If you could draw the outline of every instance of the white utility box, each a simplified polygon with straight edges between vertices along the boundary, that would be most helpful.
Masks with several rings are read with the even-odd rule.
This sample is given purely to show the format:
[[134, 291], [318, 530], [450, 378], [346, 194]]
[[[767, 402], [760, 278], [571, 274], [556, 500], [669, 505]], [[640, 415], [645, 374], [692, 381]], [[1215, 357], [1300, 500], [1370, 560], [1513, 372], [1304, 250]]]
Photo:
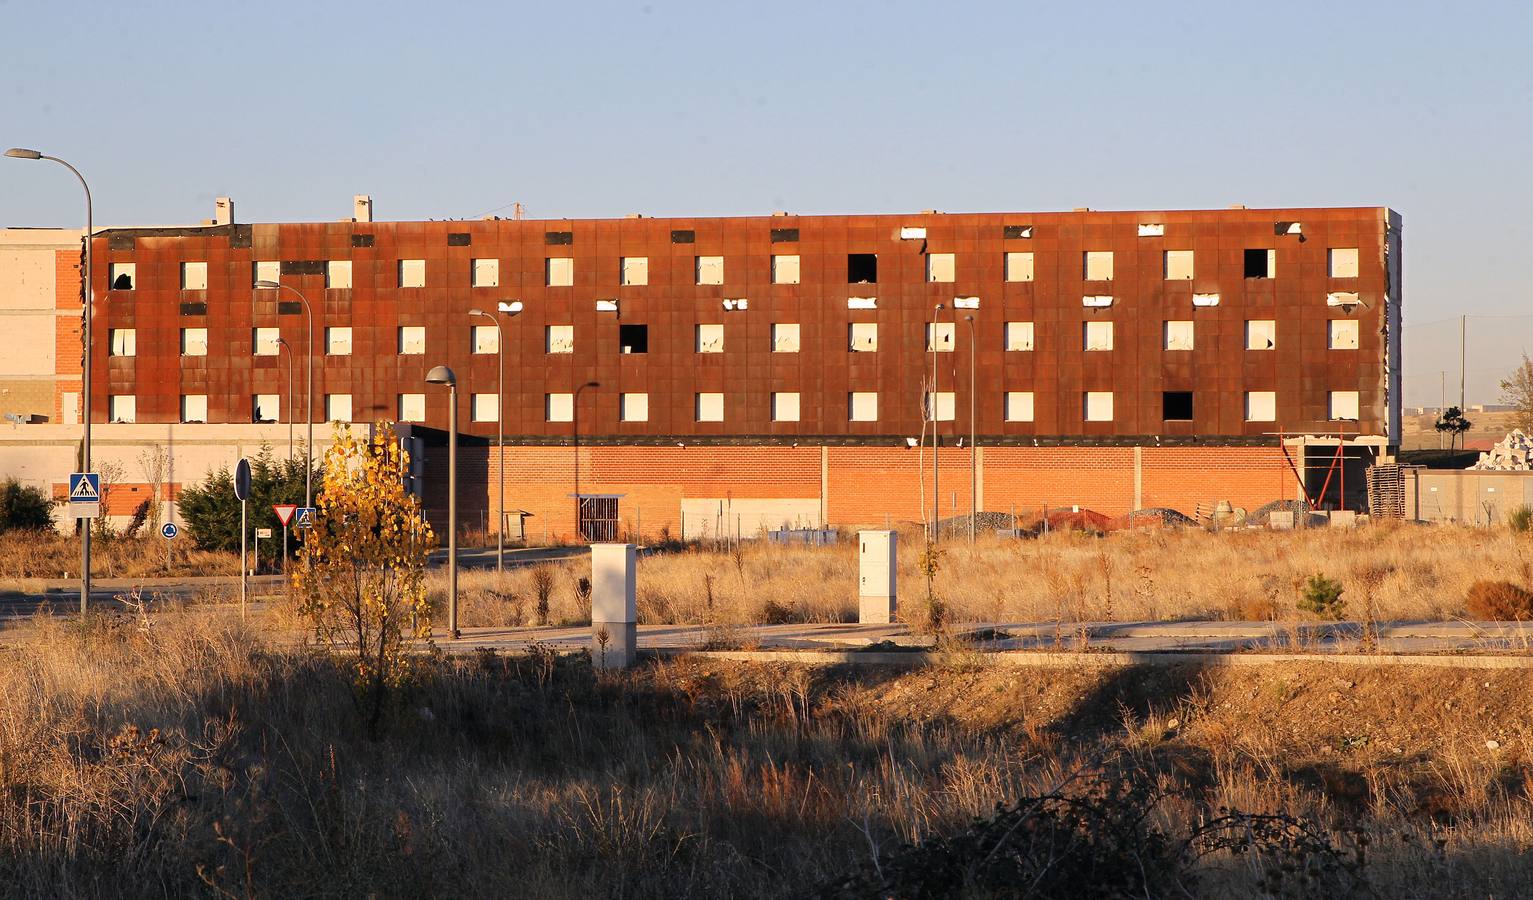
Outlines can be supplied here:
[[597, 668], [622, 668], [632, 664], [636, 655], [636, 594], [635, 590], [636, 550], [633, 544], [600, 544], [591, 544], [592, 661]]
[[896, 605], [897, 561], [896, 557], [897, 539], [896, 532], [889, 530], [859, 531], [859, 622], [863, 624], [888, 624], [894, 620]]

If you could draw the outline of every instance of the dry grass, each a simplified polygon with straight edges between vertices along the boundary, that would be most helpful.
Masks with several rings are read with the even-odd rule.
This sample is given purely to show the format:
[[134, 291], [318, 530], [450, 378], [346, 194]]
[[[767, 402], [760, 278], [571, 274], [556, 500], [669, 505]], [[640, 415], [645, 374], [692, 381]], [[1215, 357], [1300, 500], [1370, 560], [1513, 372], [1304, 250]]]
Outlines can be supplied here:
[[[1466, 615], [1465, 594], [1471, 583], [1490, 574], [1533, 586], [1533, 540], [1506, 530], [1385, 524], [1349, 530], [1314, 529], [1289, 532], [1173, 530], [1117, 532], [1104, 537], [1058, 532], [1038, 540], [1006, 541], [994, 538], [946, 543], [935, 585], [951, 622], [1255, 619], [1287, 621], [1308, 618], [1296, 608], [1306, 578], [1320, 572], [1343, 583], [1347, 617], [1386, 621], [1454, 619]], [[854, 541], [813, 549], [748, 541], [736, 552], [697, 550], [642, 556], [638, 572], [639, 621], [656, 624], [749, 624], [770, 621], [837, 622], [855, 619], [857, 577]], [[462, 578], [466, 621], [470, 625], [533, 624], [531, 573], [516, 569], [499, 584], [492, 572], [469, 573]], [[580, 623], [588, 616], [572, 587], [587, 563], [557, 564], [550, 621]], [[907, 534], [900, 545], [899, 589], [906, 610], [916, 610], [925, 595], [924, 577], [917, 571], [920, 539]]]
[[[235, 574], [238, 570], [237, 554], [210, 552], [192, 549], [189, 540], [183, 537], [170, 547], [168, 556], [165, 539], [155, 536], [97, 538], [92, 541], [92, 575], [101, 578], [161, 577], [167, 575], [206, 575]], [[53, 532], [13, 532], [0, 535], [0, 578], [77, 578], [80, 571], [80, 542], [77, 537]]]
[[[36, 640], [6, 654], [0, 688], [0, 895], [76, 897], [217, 894], [257, 897], [314, 896], [761, 897], [799, 894], [865, 864], [876, 848], [952, 835], [999, 804], [1047, 790], [1068, 773], [1119, 759], [1119, 771], [1166, 794], [1155, 823], [1175, 835], [1226, 807], [1298, 816], [1343, 847], [1369, 838], [1367, 878], [1380, 897], [1515, 896], [1533, 890], [1533, 877], [1519, 855], [1533, 846], [1528, 767], [1533, 758], [1532, 674], [1315, 668], [1033, 673], [974, 665], [903, 671], [675, 662], [599, 680], [584, 661], [541, 654], [436, 661], [401, 700], [384, 739], [366, 740], [342, 669], [325, 656], [266, 648], [257, 632], [201, 609], [164, 612], [148, 630], [39, 620]], [[1242, 859], [1217, 855], [1202, 861], [1200, 895], [1254, 897], [1261, 870]]]

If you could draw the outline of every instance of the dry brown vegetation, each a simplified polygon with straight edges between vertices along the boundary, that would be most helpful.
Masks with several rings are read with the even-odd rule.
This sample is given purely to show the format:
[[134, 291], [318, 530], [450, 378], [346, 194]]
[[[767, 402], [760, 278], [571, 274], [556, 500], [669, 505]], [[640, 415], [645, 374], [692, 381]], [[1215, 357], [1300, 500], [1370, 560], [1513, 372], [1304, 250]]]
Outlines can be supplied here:
[[[627, 674], [597, 678], [585, 660], [542, 653], [435, 660], [401, 698], [380, 741], [367, 740], [344, 664], [320, 654], [271, 648], [233, 619], [191, 608], [159, 614], [148, 627], [38, 620], [33, 640], [5, 652], [0, 690], [0, 895], [78, 897], [221, 895], [247, 897], [330, 896], [746, 897], [800, 895], [851, 876], [854, 888], [901, 877], [966, 864], [964, 839], [1003, 803], [1027, 819], [1042, 813], [1034, 798], [1058, 788], [1070, 808], [1083, 810], [1103, 778], [1148, 797], [1147, 818], [1130, 822], [1138, 847], [1165, 853], [1230, 808], [1246, 823], [1277, 822], [1290, 839], [1188, 860], [1140, 895], [1335, 896], [1345, 884], [1388, 897], [1517, 896], [1533, 889], [1523, 855], [1533, 844], [1533, 673], [1321, 666], [1279, 668], [1034, 671], [992, 667], [955, 657], [950, 665], [909, 671], [733, 664], [705, 660], [645, 665]], [[1074, 866], [1116, 845], [1072, 845]]]
[[[960, 539], [945, 543], [935, 584], [950, 622], [1091, 621], [1302, 619], [1312, 617], [1297, 608], [1307, 580], [1318, 572], [1342, 583], [1346, 616], [1393, 620], [1444, 620], [1477, 614], [1466, 607], [1466, 590], [1477, 579], [1493, 577], [1533, 586], [1533, 540], [1505, 529], [1385, 524], [1355, 529], [1313, 529], [1288, 532], [1175, 530], [1123, 531], [1100, 537], [1064, 532], [1033, 540], [982, 539], [974, 546]], [[855, 618], [857, 577], [854, 541], [833, 546], [813, 549], [747, 541], [734, 552], [702, 550], [655, 553], [641, 558], [638, 573], [638, 605], [641, 624], [749, 624], [769, 621], [836, 622]], [[536, 625], [533, 572], [513, 569], [500, 583], [491, 572], [467, 573], [462, 580], [466, 625]], [[549, 621], [581, 623], [588, 615], [572, 587], [588, 564], [581, 560], [553, 566]], [[915, 615], [925, 595], [918, 536], [908, 534], [901, 541], [899, 590], [906, 610]]]
[[[100, 578], [153, 578], [168, 575], [207, 575], [234, 574], [238, 572], [237, 554], [202, 551], [191, 548], [189, 539], [183, 537], [167, 551], [166, 540], [156, 535], [150, 536], [95, 538], [92, 543], [92, 568], [94, 576]], [[11, 531], [0, 536], [0, 578], [77, 578], [80, 571], [80, 542], [78, 537], [50, 531]]]

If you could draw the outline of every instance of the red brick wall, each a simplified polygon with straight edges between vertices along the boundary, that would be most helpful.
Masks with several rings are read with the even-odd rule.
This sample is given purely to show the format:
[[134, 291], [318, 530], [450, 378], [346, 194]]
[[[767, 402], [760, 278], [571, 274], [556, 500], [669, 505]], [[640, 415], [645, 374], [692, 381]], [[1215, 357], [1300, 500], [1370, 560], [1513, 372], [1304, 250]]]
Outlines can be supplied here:
[[[83, 381], [81, 364], [83, 344], [81, 309], [81, 286], [82, 282], [81, 253], [77, 251], [57, 251], [55, 262], [55, 295], [56, 309], [70, 311], [74, 315], [55, 317], [55, 339], [56, 349], [55, 372], [54, 422], [64, 422], [62, 395], [66, 392], [81, 393]], [[83, 393], [78, 403], [83, 416]]]
[[[580, 493], [621, 495], [618, 511], [623, 528], [653, 537], [662, 527], [679, 534], [679, 515], [683, 498], [816, 498], [822, 494], [821, 447], [580, 447]], [[984, 511], [1018, 513], [1078, 505], [1113, 517], [1134, 510], [1135, 504], [1135, 447], [981, 447], [980, 491]], [[1298, 488], [1277, 448], [1243, 447], [1147, 448], [1140, 449], [1140, 507], [1170, 507], [1190, 515], [1223, 499], [1250, 510], [1276, 499], [1294, 497]], [[832, 526], [866, 526], [920, 522], [931, 501], [931, 451], [889, 447], [831, 447], [824, 450], [827, 517]], [[531, 511], [526, 530], [533, 540], [572, 537], [576, 526], [574, 451], [568, 447], [506, 447], [504, 452], [507, 508]], [[941, 516], [966, 515], [971, 504], [969, 449], [944, 446], [940, 454]], [[464, 480], [466, 496], [484, 490], [489, 521], [495, 521], [499, 471], [493, 448], [482, 479]], [[428, 459], [427, 476], [435, 481], [439, 464]], [[466, 525], [480, 520], [459, 513]]]

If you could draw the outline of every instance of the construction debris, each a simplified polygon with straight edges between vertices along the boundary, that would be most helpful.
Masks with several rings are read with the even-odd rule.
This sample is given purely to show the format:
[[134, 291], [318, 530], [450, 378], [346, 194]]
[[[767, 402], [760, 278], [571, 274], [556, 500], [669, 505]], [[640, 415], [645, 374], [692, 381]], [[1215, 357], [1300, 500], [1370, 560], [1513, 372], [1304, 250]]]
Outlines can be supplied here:
[[1511, 431], [1502, 441], [1496, 443], [1490, 451], [1481, 453], [1478, 461], [1469, 468], [1473, 470], [1512, 471], [1524, 471], [1533, 470], [1533, 441], [1519, 429]]

